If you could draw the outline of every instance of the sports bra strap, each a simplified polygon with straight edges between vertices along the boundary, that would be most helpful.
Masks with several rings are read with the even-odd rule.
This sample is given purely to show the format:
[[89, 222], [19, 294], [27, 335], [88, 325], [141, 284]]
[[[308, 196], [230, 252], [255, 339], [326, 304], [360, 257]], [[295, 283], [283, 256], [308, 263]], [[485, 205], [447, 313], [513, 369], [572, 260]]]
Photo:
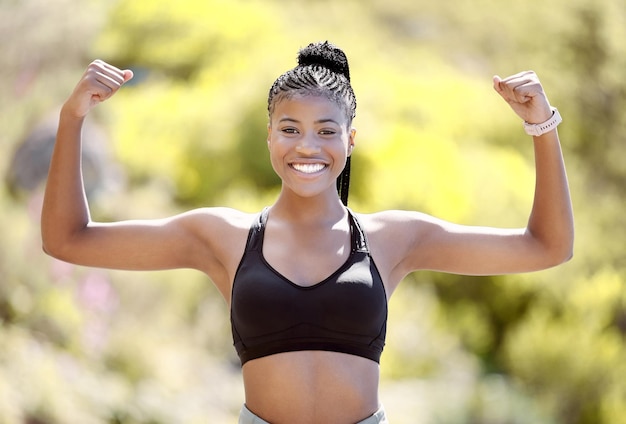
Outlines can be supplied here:
[[246, 251], [261, 251], [263, 244], [265, 227], [266, 225], [269, 212], [269, 207], [265, 207], [262, 212], [258, 214], [257, 218], [252, 225], [248, 236], [248, 240], [246, 246]]
[[359, 251], [369, 253], [368, 243], [366, 235], [361, 226], [356, 216], [350, 208], [346, 208], [348, 212], [349, 216], [351, 233], [352, 247], [353, 251]]

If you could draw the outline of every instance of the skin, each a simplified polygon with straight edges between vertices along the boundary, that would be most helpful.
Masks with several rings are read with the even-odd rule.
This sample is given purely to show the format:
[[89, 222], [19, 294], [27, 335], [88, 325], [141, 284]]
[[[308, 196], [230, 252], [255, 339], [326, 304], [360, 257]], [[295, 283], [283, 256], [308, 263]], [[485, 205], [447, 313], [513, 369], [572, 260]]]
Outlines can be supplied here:
[[[101, 61], [94, 61], [87, 69], [63, 107], [46, 189], [42, 215], [43, 248], [49, 254], [66, 262], [97, 267], [136, 270], [194, 268], [208, 275], [229, 305], [232, 282], [247, 239], [248, 231], [255, 215], [227, 208], [201, 208], [163, 219], [99, 223], [91, 220], [80, 171], [81, 128], [85, 117], [92, 108], [111, 97], [132, 75], [131, 71], [118, 69]], [[357, 214], [367, 234], [372, 254], [390, 297], [403, 277], [411, 272], [425, 269], [472, 275], [489, 275], [536, 271], [560, 264], [572, 256], [574, 232], [570, 197], [557, 131], [533, 138], [536, 161], [536, 192], [527, 226], [517, 229], [503, 229], [457, 225], [414, 211], [387, 211], [371, 214]], [[272, 165], [282, 180], [282, 190], [271, 208], [265, 235], [264, 256], [273, 267], [296, 284], [310, 286], [326, 278], [345, 262], [351, 250], [347, 212], [337, 196], [335, 181], [355, 145], [355, 132], [341, 108], [325, 98], [306, 96], [282, 100], [276, 105], [269, 122], [267, 142]], [[299, 422], [304, 424], [357, 422], [371, 415], [378, 407], [379, 366], [371, 360], [336, 352], [304, 351], [277, 354], [247, 362], [242, 368], [246, 404], [256, 414], [273, 423]], [[520, 118], [531, 123], [542, 123], [551, 117], [550, 105], [537, 76], [532, 72], [524, 72], [505, 78], [493, 77], [494, 88]]]

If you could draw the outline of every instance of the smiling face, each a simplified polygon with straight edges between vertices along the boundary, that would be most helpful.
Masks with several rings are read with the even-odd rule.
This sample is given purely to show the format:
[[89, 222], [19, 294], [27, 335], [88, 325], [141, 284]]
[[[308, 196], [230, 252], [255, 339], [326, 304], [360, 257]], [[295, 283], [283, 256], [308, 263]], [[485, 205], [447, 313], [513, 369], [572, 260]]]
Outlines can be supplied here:
[[327, 195], [337, 197], [336, 180], [345, 165], [347, 157], [352, 153], [355, 131], [349, 127], [349, 120], [344, 110], [334, 102], [322, 96], [295, 96], [283, 99], [275, 104], [268, 128], [268, 144], [272, 166], [283, 182], [283, 192], [295, 194], [302, 197], [311, 197], [321, 195]]

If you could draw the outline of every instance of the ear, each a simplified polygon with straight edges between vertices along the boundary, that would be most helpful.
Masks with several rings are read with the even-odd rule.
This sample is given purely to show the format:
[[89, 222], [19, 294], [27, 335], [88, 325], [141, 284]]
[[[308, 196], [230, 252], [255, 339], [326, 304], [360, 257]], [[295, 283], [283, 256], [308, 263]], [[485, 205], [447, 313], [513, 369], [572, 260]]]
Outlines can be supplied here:
[[268, 123], [267, 126], [267, 132], [268, 130], [267, 139], [267, 144], [268, 148], [270, 147], [270, 143], [271, 135], [272, 130], [271, 123]]
[[348, 156], [351, 156], [353, 150], [355, 145], [356, 129], [354, 128], [353, 127], [350, 131], [349, 137], [348, 152]]

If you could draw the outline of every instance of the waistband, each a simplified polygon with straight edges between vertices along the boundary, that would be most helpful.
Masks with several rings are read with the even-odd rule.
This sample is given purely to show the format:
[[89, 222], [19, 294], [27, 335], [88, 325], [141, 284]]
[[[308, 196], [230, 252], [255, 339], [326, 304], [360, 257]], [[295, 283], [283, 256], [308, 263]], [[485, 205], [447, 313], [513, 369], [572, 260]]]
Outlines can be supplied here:
[[[242, 407], [239, 418], [238, 424], [272, 424], [256, 415], [247, 408], [245, 404]], [[371, 416], [355, 424], [389, 424], [385, 414], [384, 407], [381, 405], [379, 409]]]

